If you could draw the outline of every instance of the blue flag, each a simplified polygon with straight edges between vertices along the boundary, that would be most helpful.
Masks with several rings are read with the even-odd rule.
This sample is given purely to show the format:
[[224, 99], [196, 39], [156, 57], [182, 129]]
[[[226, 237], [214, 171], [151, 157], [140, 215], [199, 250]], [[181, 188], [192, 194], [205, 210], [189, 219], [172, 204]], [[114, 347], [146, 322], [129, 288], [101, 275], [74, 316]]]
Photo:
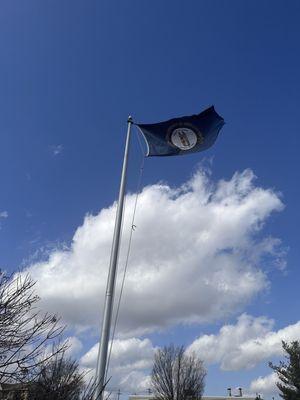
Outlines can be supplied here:
[[165, 156], [182, 155], [202, 151], [207, 149], [213, 145], [224, 123], [224, 119], [218, 115], [213, 106], [198, 114], [194, 115], [171, 119], [167, 121], [153, 124], [136, 124], [141, 131], [147, 143], [148, 149], [146, 156]]

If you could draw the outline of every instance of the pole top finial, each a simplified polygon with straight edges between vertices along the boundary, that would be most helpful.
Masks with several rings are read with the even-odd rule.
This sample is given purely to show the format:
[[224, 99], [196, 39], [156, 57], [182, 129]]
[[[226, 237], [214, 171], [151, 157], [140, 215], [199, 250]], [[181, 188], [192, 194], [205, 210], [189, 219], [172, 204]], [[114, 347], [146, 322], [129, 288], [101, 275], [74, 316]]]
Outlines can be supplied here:
[[133, 123], [133, 119], [131, 115], [129, 115], [127, 121], [129, 123]]

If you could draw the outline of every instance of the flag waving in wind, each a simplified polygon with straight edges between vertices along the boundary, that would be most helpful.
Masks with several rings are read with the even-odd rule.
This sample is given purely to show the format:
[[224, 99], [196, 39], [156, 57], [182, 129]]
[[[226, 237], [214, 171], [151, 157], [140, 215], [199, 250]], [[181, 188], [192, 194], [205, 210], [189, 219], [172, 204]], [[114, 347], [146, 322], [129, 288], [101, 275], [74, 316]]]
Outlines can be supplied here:
[[147, 143], [148, 149], [147, 156], [165, 156], [182, 155], [202, 151], [207, 149], [213, 145], [224, 123], [224, 119], [218, 115], [213, 106], [196, 115], [171, 119], [167, 121], [153, 124], [136, 124], [141, 131]]
[[[145, 138], [148, 146], [147, 156], [162, 156], [181, 155], [205, 150], [213, 145], [224, 123], [224, 119], [216, 113], [214, 107], [211, 107], [197, 115], [186, 116], [169, 120], [164, 122], [153, 124], [135, 124], [138, 126]], [[102, 329], [97, 361], [96, 378], [96, 391], [93, 398], [102, 400], [102, 396], [107, 382], [105, 382], [107, 369], [109, 364], [108, 349], [110, 336], [111, 322], [113, 311], [115, 284], [120, 242], [126, 182], [126, 171], [127, 171], [131, 129], [133, 122], [131, 117], [128, 117], [128, 124], [121, 179], [112, 247], [104, 308]]]

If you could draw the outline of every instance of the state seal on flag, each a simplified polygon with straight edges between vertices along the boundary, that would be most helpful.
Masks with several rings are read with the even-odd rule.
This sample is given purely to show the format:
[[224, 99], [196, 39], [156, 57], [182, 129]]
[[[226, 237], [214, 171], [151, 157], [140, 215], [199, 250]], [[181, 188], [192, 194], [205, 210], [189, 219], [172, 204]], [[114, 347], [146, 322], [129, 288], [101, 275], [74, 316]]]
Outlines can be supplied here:
[[224, 124], [224, 120], [221, 116], [217, 114], [213, 106], [212, 106], [198, 114], [176, 118], [152, 124], [136, 124], [142, 133], [147, 143], [147, 152], [146, 156], [168, 156], [185, 155], [206, 150], [212, 146], [215, 142], [221, 129]]
[[175, 124], [168, 129], [167, 137], [170, 144], [184, 151], [189, 150], [193, 148], [198, 144], [203, 143], [204, 138], [200, 131], [196, 127], [191, 124], [187, 124], [181, 125]]

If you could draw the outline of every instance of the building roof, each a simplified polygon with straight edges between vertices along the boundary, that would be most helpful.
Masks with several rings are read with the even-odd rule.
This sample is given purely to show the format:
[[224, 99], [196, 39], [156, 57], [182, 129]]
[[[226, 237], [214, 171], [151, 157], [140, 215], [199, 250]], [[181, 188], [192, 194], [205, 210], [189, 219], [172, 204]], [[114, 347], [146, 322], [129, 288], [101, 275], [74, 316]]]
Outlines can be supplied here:
[[[256, 398], [257, 397], [243, 396], [230, 396], [226, 395], [228, 396], [202, 396], [202, 400], [255, 400]], [[129, 400], [152, 400], [154, 399], [154, 395], [150, 394], [148, 395], [131, 395], [129, 396]]]

